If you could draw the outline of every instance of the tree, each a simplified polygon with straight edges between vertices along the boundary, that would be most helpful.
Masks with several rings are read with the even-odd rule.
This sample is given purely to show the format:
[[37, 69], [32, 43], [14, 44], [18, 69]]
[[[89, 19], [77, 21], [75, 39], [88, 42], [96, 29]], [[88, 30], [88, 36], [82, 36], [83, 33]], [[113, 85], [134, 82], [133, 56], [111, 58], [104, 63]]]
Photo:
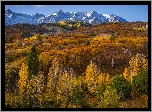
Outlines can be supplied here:
[[86, 40], [85, 43], [86, 46], [90, 45], [90, 41], [88, 40]]
[[113, 79], [109, 84], [112, 88], [116, 89], [120, 97], [120, 100], [124, 101], [125, 99], [131, 96], [131, 90], [132, 92], [131, 84], [128, 82], [130, 81], [128, 81], [123, 77], [119, 75], [117, 75], [113, 77]]
[[85, 96], [85, 92], [79, 89], [77, 88], [79, 87], [76, 87], [72, 88], [71, 94], [69, 94], [68, 98], [67, 96], [66, 107], [71, 108], [89, 108], [89, 105], [86, 100]]
[[97, 80], [100, 86], [103, 82], [105, 85], [109, 85], [107, 84], [109, 83], [111, 79], [109, 74], [107, 73], [100, 73], [99, 77], [98, 75], [98, 80]]
[[77, 78], [71, 75], [73, 74], [69, 73], [67, 72], [69, 71], [64, 71], [67, 73], [61, 74], [60, 75], [58, 78], [57, 85], [56, 83], [56, 88], [57, 92], [56, 97], [57, 100], [60, 100], [64, 102], [66, 101], [66, 99], [71, 92], [72, 88], [74, 87], [74, 83], [76, 79]]
[[23, 94], [25, 91], [27, 84], [28, 73], [27, 70], [28, 68], [26, 64], [24, 63], [22, 63], [21, 69], [19, 71], [19, 76], [20, 78], [18, 82], [18, 86], [20, 91], [18, 92], [21, 94]]
[[12, 43], [13, 42], [13, 38], [11, 37], [7, 37], [9, 38], [5, 41], [8, 43]]
[[49, 69], [51, 66], [52, 59], [50, 55], [49, 56], [49, 52], [43, 52], [38, 56], [39, 60], [39, 70], [44, 72], [44, 74], [48, 74], [49, 70]]
[[11, 69], [6, 69], [5, 72], [5, 89], [6, 93], [10, 93], [17, 92], [17, 84], [19, 77], [18, 76], [19, 72], [18, 68], [9, 68]]
[[116, 36], [112, 34], [110, 38], [111, 42], [113, 42], [115, 40]]
[[91, 64], [87, 66], [85, 74], [86, 74], [85, 79], [86, 77], [85, 82], [87, 84], [88, 88], [91, 93], [96, 93], [98, 88], [98, 77], [100, 73], [100, 71], [98, 67], [94, 64]]
[[37, 37], [37, 40], [41, 41], [42, 40], [42, 36], [39, 35], [35, 37]]
[[36, 49], [35, 45], [33, 45], [29, 52], [27, 56], [27, 59], [28, 71], [29, 76], [28, 77], [29, 81], [34, 75], [37, 75], [39, 68], [39, 63]]
[[147, 60], [145, 55], [137, 53], [136, 56], [132, 56], [130, 61], [129, 62], [130, 68], [132, 71], [132, 76], [136, 76], [137, 74], [143, 70], [148, 70], [148, 60]]
[[52, 61], [52, 65], [50, 69], [49, 70], [48, 76], [47, 87], [47, 92], [54, 92], [52, 93], [56, 95], [57, 91], [56, 87], [57, 85], [58, 79], [61, 74], [61, 67], [62, 69], [60, 61], [56, 58]]
[[29, 33], [31, 32], [23, 32], [21, 36], [23, 38], [33, 36]]
[[148, 71], [143, 70], [143, 72], [142, 70], [139, 74], [138, 72], [138, 75], [133, 77], [133, 88], [140, 93], [148, 94]]
[[120, 98], [120, 96], [118, 94], [116, 89], [112, 88], [109, 86], [107, 86], [105, 90], [105, 92], [103, 92], [103, 97], [100, 103], [99, 102], [99, 107], [106, 108], [117, 108], [118, 106], [118, 102]]

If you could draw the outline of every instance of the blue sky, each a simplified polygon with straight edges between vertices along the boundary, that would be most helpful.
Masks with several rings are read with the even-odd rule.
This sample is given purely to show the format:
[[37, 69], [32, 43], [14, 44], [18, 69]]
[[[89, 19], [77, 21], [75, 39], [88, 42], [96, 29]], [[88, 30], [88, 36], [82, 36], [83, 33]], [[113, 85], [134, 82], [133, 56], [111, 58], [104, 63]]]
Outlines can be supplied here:
[[43, 14], [46, 15], [50, 15], [54, 13], [55, 12], [59, 11], [60, 9], [65, 12], [88, 12], [95, 11], [100, 14], [113, 14], [121, 17], [125, 19], [130, 22], [135, 21], [139, 21], [148, 22], [148, 5], [7, 5], [6, 7], [5, 5], [5, 10], [9, 9], [13, 11], [13, 12], [25, 14], [31, 15], [37, 13]]

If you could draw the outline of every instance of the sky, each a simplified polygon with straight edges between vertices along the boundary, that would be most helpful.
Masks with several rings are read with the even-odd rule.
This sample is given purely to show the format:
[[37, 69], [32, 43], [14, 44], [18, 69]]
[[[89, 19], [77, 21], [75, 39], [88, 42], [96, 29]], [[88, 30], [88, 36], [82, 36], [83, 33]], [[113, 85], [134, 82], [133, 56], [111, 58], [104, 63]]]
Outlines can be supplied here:
[[121, 17], [125, 19], [129, 22], [138, 21], [148, 22], [148, 5], [6, 5], [5, 8], [5, 10], [9, 9], [13, 11], [13, 12], [25, 14], [31, 15], [37, 13], [43, 14], [47, 16], [53, 14], [54, 12], [58, 12], [60, 9], [64, 12], [88, 12], [95, 11], [99, 14], [109, 14], [109, 15], [113, 14]]

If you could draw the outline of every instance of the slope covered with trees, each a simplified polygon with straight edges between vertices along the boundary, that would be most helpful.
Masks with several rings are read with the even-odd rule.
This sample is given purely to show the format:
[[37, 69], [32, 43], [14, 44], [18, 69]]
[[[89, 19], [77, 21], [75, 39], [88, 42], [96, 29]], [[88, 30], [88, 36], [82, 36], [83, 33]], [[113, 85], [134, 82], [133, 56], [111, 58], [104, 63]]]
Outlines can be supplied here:
[[[146, 23], [110, 23], [91, 26], [86, 26], [79, 22], [72, 23], [65, 21], [61, 21], [58, 25], [52, 24], [44, 24], [40, 26], [36, 26], [27, 25], [25, 30], [20, 25], [6, 26], [5, 59], [5, 106], [8, 108], [30, 108], [84, 108], [88, 107], [93, 108], [148, 108], [148, 40]], [[60, 30], [64, 28], [64, 33], [62, 32], [49, 34], [52, 30], [52, 28]], [[38, 27], [42, 33], [36, 33], [34, 29]], [[71, 24], [74, 29], [67, 30]], [[30, 36], [24, 32], [34, 33]], [[77, 23], [79, 27], [75, 27]], [[43, 27], [47, 32], [43, 31]], [[16, 33], [14, 30], [16, 27]]]

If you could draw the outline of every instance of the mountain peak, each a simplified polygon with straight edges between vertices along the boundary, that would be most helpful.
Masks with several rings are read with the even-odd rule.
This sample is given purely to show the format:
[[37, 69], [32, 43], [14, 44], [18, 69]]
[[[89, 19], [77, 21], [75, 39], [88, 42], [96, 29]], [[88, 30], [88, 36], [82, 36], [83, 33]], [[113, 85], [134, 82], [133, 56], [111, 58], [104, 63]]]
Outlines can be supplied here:
[[64, 13], [61, 9], [57, 12], [60, 13]]
[[9, 9], [8, 9], [4, 12], [8, 13], [12, 13], [13, 12]]
[[113, 14], [111, 14], [111, 16], [116, 16]]
[[90, 15], [91, 14], [93, 16], [97, 16], [99, 14], [95, 11], [91, 11]]
[[91, 13], [98, 13], [95, 11], [91, 11]]

